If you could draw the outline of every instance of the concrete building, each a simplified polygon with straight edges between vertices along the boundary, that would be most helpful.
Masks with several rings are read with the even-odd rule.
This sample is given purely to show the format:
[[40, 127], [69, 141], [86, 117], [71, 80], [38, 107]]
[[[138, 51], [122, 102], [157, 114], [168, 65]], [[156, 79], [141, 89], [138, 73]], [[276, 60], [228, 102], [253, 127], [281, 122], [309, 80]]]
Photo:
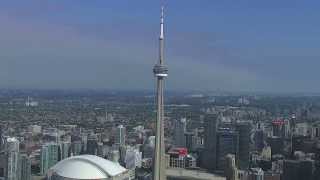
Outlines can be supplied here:
[[120, 154], [119, 150], [113, 149], [115, 150], [111, 150], [108, 154], [108, 160], [113, 161], [111, 162], [119, 163], [120, 158]]
[[202, 149], [204, 146], [204, 136], [203, 129], [199, 130], [200, 129], [196, 128], [193, 133], [195, 134], [192, 137], [192, 149], [189, 150], [193, 151], [197, 151], [195, 150]]
[[284, 142], [282, 138], [274, 136], [270, 137], [269, 138], [268, 136], [267, 141], [271, 148], [272, 155], [281, 154], [283, 153]]
[[82, 134], [81, 135], [81, 140], [83, 147], [82, 151], [83, 149], [83, 152], [87, 152], [87, 148], [88, 138], [88, 134], [84, 133]]
[[236, 165], [236, 159], [235, 155], [231, 154], [228, 154], [226, 157], [226, 163], [225, 172], [226, 180], [239, 180], [238, 175], [238, 169]]
[[236, 125], [236, 130], [238, 131], [239, 135], [239, 153], [237, 158], [238, 160], [238, 168], [241, 169], [246, 169], [249, 167], [250, 149], [249, 150], [250, 142], [250, 137], [251, 127], [250, 123], [246, 122], [241, 122]]
[[313, 123], [311, 129], [311, 137], [312, 139], [319, 138], [320, 138], [320, 122], [315, 122], [317, 123]]
[[143, 146], [143, 158], [150, 158], [152, 159], [154, 155], [155, 143], [155, 136], [150, 136], [145, 142]]
[[69, 157], [69, 153], [71, 149], [70, 150], [71, 146], [71, 143], [67, 142], [61, 142], [60, 145], [60, 159], [62, 160]]
[[260, 129], [256, 131], [254, 135], [254, 141], [255, 149], [259, 152], [261, 152], [263, 149], [265, 145], [264, 140], [264, 134], [263, 130]]
[[103, 180], [130, 180], [130, 175], [128, 170], [118, 164], [108, 160], [92, 155], [83, 155], [79, 156], [74, 156], [63, 160], [58, 163], [54, 166], [48, 171], [47, 176], [49, 180], [84, 180], [82, 179], [90, 180], [94, 180], [98, 179]]
[[275, 119], [277, 120], [273, 120], [272, 123], [272, 135], [277, 137], [281, 137], [281, 138], [285, 137], [285, 121], [282, 119]]
[[72, 141], [71, 148], [71, 152], [72, 156], [80, 155], [83, 149], [83, 145], [81, 141], [74, 141], [73, 143]]
[[296, 123], [295, 128], [294, 134], [298, 136], [310, 136], [312, 132], [312, 128], [310, 124], [305, 122], [303, 123]]
[[135, 169], [137, 167], [141, 167], [142, 161], [142, 152], [141, 152], [137, 149], [132, 148], [128, 148], [126, 151], [125, 155], [125, 159], [124, 162], [127, 169]]
[[157, 84], [157, 100], [156, 98], [157, 104], [157, 108], [156, 129], [156, 136], [155, 149], [153, 167], [153, 180], [164, 180], [166, 179], [165, 166], [165, 160], [164, 127], [164, 80], [168, 75], [168, 69], [164, 64], [164, 7], [162, 7], [161, 10], [160, 28], [159, 45], [159, 59], [158, 63], [154, 66], [153, 71], [155, 78], [156, 76]]
[[193, 140], [194, 140], [194, 135], [196, 135], [192, 132], [186, 132], [184, 133], [185, 137], [185, 142], [186, 146], [185, 146], [188, 150], [193, 151], [195, 148]]
[[180, 120], [176, 120], [174, 123], [174, 143], [175, 147], [186, 147], [186, 137], [185, 137], [187, 121], [186, 118], [181, 118]]
[[219, 130], [217, 134], [217, 143], [216, 166], [216, 170], [220, 171], [224, 171], [224, 170], [226, 166], [226, 158], [227, 154], [235, 154], [236, 156], [238, 155], [239, 147], [239, 136], [237, 132], [227, 129], [225, 130]]
[[87, 154], [93, 155], [97, 155], [98, 142], [98, 138], [96, 134], [90, 134], [87, 139], [87, 145], [86, 149]]
[[264, 171], [260, 168], [251, 168], [250, 170], [249, 168], [248, 175], [248, 180], [264, 180]]
[[204, 121], [205, 125], [204, 136], [204, 149], [201, 160], [201, 166], [211, 171], [212, 173], [216, 168], [216, 157], [217, 151], [216, 147], [217, 143], [217, 139], [218, 119], [218, 115], [214, 113], [209, 113], [205, 115]]

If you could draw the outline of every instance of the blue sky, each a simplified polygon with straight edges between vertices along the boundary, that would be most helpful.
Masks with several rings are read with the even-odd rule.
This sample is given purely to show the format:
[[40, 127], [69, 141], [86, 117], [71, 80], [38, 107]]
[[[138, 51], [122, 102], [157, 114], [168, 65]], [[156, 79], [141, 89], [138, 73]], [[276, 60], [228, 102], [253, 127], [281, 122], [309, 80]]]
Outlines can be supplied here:
[[[166, 88], [171, 89], [221, 90], [242, 91], [302, 92], [319, 92], [320, 62], [320, 27], [319, 23], [320, 13], [318, 9], [320, 2], [316, 1], [280, 0], [259, 1], [249, 0], [225, 0], [221, 1], [211, 0], [165, 0], [164, 3], [166, 7], [166, 62], [169, 66], [169, 75]], [[140, 0], [78, 0], [74, 1], [66, 0], [57, 1], [41, 0], [20, 1], [16, 0], [1, 1], [0, 10], [0, 88], [97, 88], [120, 89], [154, 89], [154, 80], [152, 74], [152, 67], [157, 60], [159, 24], [160, 1]]]

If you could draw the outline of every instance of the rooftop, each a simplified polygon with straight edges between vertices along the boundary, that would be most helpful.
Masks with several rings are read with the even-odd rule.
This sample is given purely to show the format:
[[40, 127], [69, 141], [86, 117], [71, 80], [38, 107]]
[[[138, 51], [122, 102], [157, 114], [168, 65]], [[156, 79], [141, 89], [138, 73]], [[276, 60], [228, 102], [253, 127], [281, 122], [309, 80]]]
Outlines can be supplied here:
[[117, 176], [127, 171], [126, 169], [118, 164], [108, 160], [101, 158], [97, 156], [89, 155], [80, 155], [82, 156], [77, 156], [71, 157], [61, 161], [54, 166], [50, 169], [50, 172], [58, 175], [63, 177], [77, 179], [105, 179], [105, 178]]

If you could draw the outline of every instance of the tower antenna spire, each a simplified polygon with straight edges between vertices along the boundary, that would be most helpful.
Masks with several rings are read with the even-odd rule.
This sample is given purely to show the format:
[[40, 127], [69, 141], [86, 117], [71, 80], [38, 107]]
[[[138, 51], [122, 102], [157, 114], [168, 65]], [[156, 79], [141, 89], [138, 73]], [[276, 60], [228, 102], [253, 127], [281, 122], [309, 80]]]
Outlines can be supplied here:
[[163, 64], [164, 54], [164, 6], [161, 6], [161, 10], [160, 25], [160, 29], [159, 44], [159, 64]]

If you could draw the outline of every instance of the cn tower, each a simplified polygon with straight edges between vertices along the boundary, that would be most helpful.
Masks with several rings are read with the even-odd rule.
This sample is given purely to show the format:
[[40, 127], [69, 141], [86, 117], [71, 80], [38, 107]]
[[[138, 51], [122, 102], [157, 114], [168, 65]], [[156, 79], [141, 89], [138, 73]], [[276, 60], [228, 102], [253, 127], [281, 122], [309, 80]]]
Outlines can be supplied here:
[[154, 74], [157, 80], [157, 108], [156, 131], [156, 139], [154, 159], [153, 170], [153, 180], [164, 180], [166, 179], [165, 170], [165, 156], [164, 133], [164, 97], [163, 93], [164, 79], [168, 74], [167, 75], [168, 70], [166, 66], [164, 66], [164, 9], [162, 6], [161, 11], [160, 29], [159, 44], [159, 59], [158, 63], [154, 66], [153, 71]]

